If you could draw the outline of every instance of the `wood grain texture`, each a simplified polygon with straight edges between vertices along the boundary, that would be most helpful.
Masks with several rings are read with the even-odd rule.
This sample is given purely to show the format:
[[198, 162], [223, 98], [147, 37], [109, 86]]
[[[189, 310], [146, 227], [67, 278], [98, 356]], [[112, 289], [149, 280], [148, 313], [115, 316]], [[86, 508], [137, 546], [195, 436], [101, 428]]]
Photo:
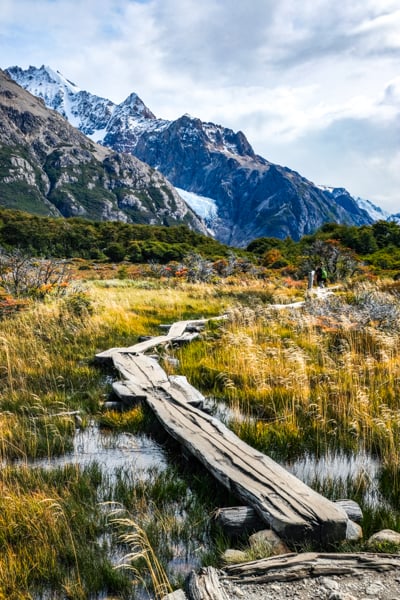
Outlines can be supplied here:
[[189, 384], [170, 379], [157, 361], [142, 353], [161, 343], [171, 343], [174, 339], [184, 336], [187, 327], [206, 322], [201, 321], [182, 321], [171, 326], [168, 333], [124, 349], [113, 349], [96, 356], [110, 360], [124, 379], [124, 384], [138, 395], [144, 397], [166, 431], [205, 466], [217, 480], [245, 505], [253, 507], [259, 517], [280, 536], [286, 541], [296, 543], [311, 540], [326, 548], [329, 543], [345, 539], [347, 516], [343, 509], [314, 491], [267, 456], [246, 444], [219, 420], [196, 408], [199, 392]]

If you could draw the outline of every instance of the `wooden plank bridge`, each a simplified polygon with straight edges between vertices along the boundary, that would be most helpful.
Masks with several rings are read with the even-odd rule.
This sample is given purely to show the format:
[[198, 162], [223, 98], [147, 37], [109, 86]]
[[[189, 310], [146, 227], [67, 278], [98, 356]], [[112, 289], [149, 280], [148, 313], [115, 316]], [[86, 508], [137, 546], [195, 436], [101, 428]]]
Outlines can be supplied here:
[[95, 355], [98, 361], [111, 361], [120, 374], [127, 393], [146, 401], [168, 433], [191, 453], [236, 497], [245, 504], [254, 508], [263, 521], [279, 535], [289, 542], [314, 541], [326, 547], [328, 543], [345, 539], [348, 516], [341, 508], [314, 491], [267, 456], [243, 442], [219, 420], [195, 407], [200, 393], [181, 377], [168, 377], [156, 359], [143, 353], [161, 344], [188, 341], [197, 335], [196, 328], [205, 324], [205, 320], [179, 322], [171, 326], [167, 334], [150, 339], [127, 348], [115, 348]]

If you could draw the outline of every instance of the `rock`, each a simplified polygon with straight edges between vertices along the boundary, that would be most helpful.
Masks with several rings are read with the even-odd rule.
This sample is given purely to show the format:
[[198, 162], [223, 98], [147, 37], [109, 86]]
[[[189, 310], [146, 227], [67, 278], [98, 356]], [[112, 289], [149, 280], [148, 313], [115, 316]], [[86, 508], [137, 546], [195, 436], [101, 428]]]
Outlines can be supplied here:
[[97, 221], [115, 221], [136, 223], [138, 213], [141, 223], [164, 225], [167, 218], [170, 225], [184, 224], [207, 236], [207, 226], [193, 211], [159, 170], [151, 167], [125, 152], [120, 154], [94, 143], [53, 110], [47, 109], [43, 103], [29, 94], [0, 71], [0, 110], [2, 158], [2, 176], [0, 182], [0, 192], [3, 204], [10, 194], [10, 184], [24, 190], [22, 196], [30, 198], [26, 210], [45, 215], [72, 217], [80, 216]]
[[380, 596], [378, 595], [385, 591], [385, 586], [379, 581], [375, 582], [377, 583], [373, 583], [368, 586], [365, 591], [368, 596]]
[[377, 544], [385, 543], [389, 543], [394, 544], [400, 546], [400, 533], [389, 529], [385, 529], [378, 532], [374, 534], [368, 539], [367, 544], [369, 546], [373, 546]]
[[319, 582], [323, 587], [332, 592], [335, 592], [339, 590], [339, 585], [337, 581], [331, 578], [327, 577], [320, 577]]
[[245, 552], [235, 549], [227, 549], [223, 554], [221, 557], [222, 561], [227, 564], [245, 562], [249, 559], [248, 558]]
[[249, 543], [253, 548], [257, 546], [264, 546], [268, 549], [270, 554], [274, 555], [285, 554], [290, 552], [289, 548], [286, 545], [277, 535], [273, 530], [269, 529], [264, 529], [252, 534], [249, 538]]
[[103, 405], [104, 410], [110, 410], [121, 411], [122, 407], [122, 403], [121, 402], [113, 401], [105, 401]]
[[182, 589], [180, 589], [164, 596], [162, 600], [187, 600], [187, 597], [185, 593]]
[[242, 506], [219, 508], [216, 512], [214, 516], [216, 522], [229, 536], [239, 536], [245, 534], [249, 534], [255, 531], [260, 530], [265, 528], [265, 522], [260, 518], [252, 507]]
[[363, 531], [360, 525], [349, 519], [347, 523], [346, 532], [346, 540], [355, 541], [362, 539], [363, 535]]
[[356, 523], [360, 523], [363, 519], [363, 515], [360, 507], [357, 502], [347, 499], [342, 499], [344, 500], [339, 500], [334, 503], [339, 505], [345, 512], [349, 518]]

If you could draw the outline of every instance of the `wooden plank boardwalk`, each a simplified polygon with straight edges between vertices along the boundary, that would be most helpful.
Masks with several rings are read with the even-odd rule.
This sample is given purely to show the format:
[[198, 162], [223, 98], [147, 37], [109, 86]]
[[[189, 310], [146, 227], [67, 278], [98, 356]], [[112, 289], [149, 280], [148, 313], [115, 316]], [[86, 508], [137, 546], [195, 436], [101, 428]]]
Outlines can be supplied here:
[[249, 446], [241, 440], [220, 421], [193, 406], [198, 398], [198, 391], [187, 383], [183, 386], [180, 378], [169, 378], [156, 359], [142, 353], [162, 343], [172, 343], [175, 338], [182, 338], [188, 326], [200, 321], [185, 321], [174, 324], [166, 335], [153, 338], [127, 348], [112, 349], [95, 356], [99, 360], [111, 360], [123, 379], [126, 387], [145, 397], [146, 401], [168, 433], [189, 451], [239, 500], [254, 508], [263, 521], [279, 535], [289, 542], [315, 541], [325, 548], [329, 543], [345, 539], [348, 516], [341, 508], [314, 491], [267, 456]]

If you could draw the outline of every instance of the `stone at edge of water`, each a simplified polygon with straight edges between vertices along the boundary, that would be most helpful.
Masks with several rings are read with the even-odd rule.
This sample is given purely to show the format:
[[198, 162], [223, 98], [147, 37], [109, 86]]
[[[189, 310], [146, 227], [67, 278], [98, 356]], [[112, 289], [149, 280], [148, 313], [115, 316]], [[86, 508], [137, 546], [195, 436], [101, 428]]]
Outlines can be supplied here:
[[289, 553], [290, 551], [286, 545], [273, 530], [269, 529], [264, 529], [252, 534], [249, 538], [249, 543], [251, 547], [255, 547], [259, 545], [265, 546], [271, 549], [271, 554], [276, 555]]
[[389, 529], [384, 529], [374, 534], [368, 539], [367, 544], [369, 546], [373, 546], [380, 543], [390, 543], [398, 545], [400, 548], [400, 533]]
[[227, 549], [222, 555], [221, 557], [222, 561], [226, 564], [245, 562], [248, 560], [246, 553], [240, 550], [234, 549]]
[[353, 541], [357, 541], [363, 538], [363, 531], [360, 525], [359, 525], [350, 519], [347, 521], [346, 534], [346, 540]]
[[175, 591], [168, 594], [161, 599], [163, 600], [187, 600], [187, 597], [185, 593], [182, 589], [179, 589]]
[[335, 501], [335, 504], [340, 506], [344, 510], [347, 515], [353, 522], [360, 523], [363, 518], [363, 514], [361, 509], [358, 503], [352, 500], [345, 499]]

